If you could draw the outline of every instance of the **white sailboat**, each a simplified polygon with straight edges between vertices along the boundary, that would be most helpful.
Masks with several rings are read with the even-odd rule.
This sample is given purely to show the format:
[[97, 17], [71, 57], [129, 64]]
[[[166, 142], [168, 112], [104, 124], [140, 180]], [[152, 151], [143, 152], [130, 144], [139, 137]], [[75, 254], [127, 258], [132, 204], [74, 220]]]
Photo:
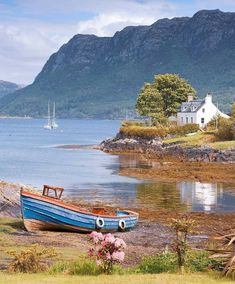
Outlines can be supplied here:
[[56, 123], [55, 114], [55, 103], [54, 101], [53, 110], [53, 114], [51, 122], [51, 128], [54, 129], [58, 128], [58, 124]]
[[58, 128], [58, 124], [56, 123], [55, 116], [55, 101], [54, 103], [53, 110], [53, 114], [51, 118], [50, 109], [50, 104], [48, 101], [48, 115], [47, 120], [48, 118], [47, 124], [44, 125], [44, 129], [50, 130]]

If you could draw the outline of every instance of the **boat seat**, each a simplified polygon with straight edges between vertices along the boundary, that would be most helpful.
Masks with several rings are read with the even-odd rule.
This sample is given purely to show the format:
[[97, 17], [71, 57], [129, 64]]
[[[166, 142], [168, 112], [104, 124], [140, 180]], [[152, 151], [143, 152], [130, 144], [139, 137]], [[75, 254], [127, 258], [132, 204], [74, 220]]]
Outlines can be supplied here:
[[[42, 195], [45, 196], [49, 197], [51, 198], [60, 199], [64, 190], [64, 188], [51, 186], [47, 185], [44, 185], [43, 190], [43, 191]], [[51, 190], [54, 194], [55, 195], [50, 195]]]

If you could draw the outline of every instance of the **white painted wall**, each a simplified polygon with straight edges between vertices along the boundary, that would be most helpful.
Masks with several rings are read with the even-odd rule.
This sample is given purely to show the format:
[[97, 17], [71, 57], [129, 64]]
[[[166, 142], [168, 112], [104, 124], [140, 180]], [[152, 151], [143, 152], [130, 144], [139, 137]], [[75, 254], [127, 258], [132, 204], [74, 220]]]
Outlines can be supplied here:
[[195, 112], [184, 113], [178, 112], [177, 115], [177, 123], [178, 125], [182, 125], [190, 123], [197, 123], [197, 113]]
[[219, 111], [219, 109], [213, 104], [212, 100], [212, 96], [208, 94], [205, 99], [205, 102], [197, 112], [188, 113], [178, 112], [177, 115], [177, 121], [179, 125], [183, 125], [189, 123], [195, 123], [199, 125], [200, 127], [204, 127], [215, 117], [219, 115], [225, 118], [229, 118], [229, 116]]

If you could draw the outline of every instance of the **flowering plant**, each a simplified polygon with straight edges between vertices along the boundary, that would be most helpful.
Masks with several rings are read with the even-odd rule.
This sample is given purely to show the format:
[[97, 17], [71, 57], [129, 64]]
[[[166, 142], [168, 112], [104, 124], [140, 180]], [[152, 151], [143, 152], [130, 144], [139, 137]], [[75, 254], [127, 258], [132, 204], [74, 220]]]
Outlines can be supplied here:
[[93, 244], [93, 246], [89, 251], [89, 256], [91, 257], [95, 257], [96, 259], [97, 265], [101, 266], [104, 272], [108, 274], [112, 273], [113, 266], [114, 264], [123, 262], [124, 260], [125, 255], [124, 250], [126, 246], [125, 242], [121, 239], [116, 237], [111, 234], [108, 234], [104, 235], [100, 233], [93, 231], [89, 236], [90, 239]]

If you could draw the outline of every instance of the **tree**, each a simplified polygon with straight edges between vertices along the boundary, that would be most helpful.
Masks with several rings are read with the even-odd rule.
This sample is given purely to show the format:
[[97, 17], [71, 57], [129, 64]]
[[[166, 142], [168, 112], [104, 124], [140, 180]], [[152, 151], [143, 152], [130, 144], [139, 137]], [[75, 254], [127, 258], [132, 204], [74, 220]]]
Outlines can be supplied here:
[[232, 123], [231, 132], [233, 140], [235, 140], [235, 103], [232, 104], [231, 113], [231, 119]]
[[154, 82], [145, 84], [141, 90], [139, 95], [137, 99], [136, 108], [139, 114], [147, 116], [158, 119], [171, 116], [176, 114], [182, 102], [187, 101], [188, 96], [192, 96], [195, 97], [196, 91], [187, 81], [176, 74], [165, 74], [154, 76]]
[[160, 121], [162, 120], [160, 119], [164, 119], [163, 105], [163, 101], [162, 97], [159, 92], [155, 89], [153, 85], [149, 83], [146, 83], [142, 89], [141, 88], [140, 94], [137, 99], [136, 107], [139, 114], [143, 116], [147, 116], [155, 120]]

